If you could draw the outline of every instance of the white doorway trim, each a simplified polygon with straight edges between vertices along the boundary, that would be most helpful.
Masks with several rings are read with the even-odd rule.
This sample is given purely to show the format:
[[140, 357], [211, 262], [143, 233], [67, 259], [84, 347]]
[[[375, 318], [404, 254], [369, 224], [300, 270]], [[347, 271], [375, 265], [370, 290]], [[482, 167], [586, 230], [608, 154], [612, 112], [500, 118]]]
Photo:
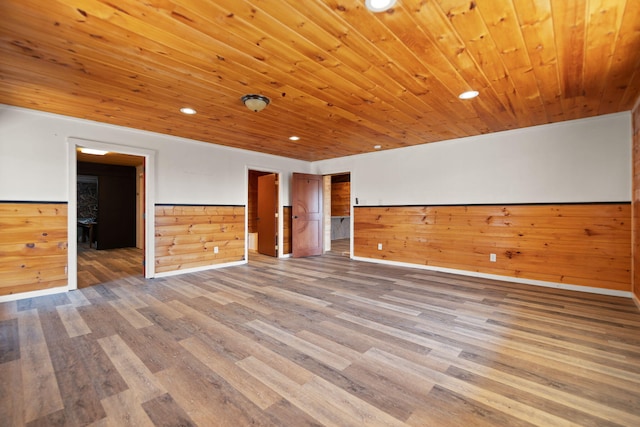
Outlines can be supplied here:
[[77, 147], [84, 147], [131, 155], [145, 157], [145, 258], [145, 278], [153, 278], [155, 274], [155, 181], [155, 151], [141, 148], [73, 137], [68, 137], [68, 192], [69, 196], [68, 209], [68, 269], [67, 273], [68, 281], [67, 290], [77, 290], [77, 164]]
[[248, 220], [249, 214], [248, 210], [249, 174], [251, 170], [259, 172], [272, 173], [277, 175], [278, 187], [278, 222], [277, 226], [278, 238], [277, 244], [278, 244], [277, 258], [289, 257], [284, 254], [283, 239], [283, 205], [283, 184], [282, 180], [283, 174], [282, 172], [269, 167], [259, 166], [245, 165], [245, 189], [244, 193], [245, 215], [245, 260], [249, 262], [249, 239]]
[[[354, 218], [355, 214], [354, 207], [358, 203], [354, 203], [356, 199], [353, 194], [355, 194], [353, 185], [354, 179], [353, 180], [354, 172], [349, 170], [342, 172], [326, 173], [322, 174], [323, 178], [323, 189], [327, 185], [328, 180], [329, 194], [322, 194], [326, 202], [326, 198], [331, 199], [331, 193], [332, 189], [331, 182], [331, 177], [339, 175], [349, 175], [350, 188], [349, 201], [350, 216], [349, 219], [349, 257], [353, 260], [354, 246]], [[324, 222], [323, 232], [324, 236], [328, 238], [328, 245], [325, 241], [324, 250], [327, 251], [331, 250], [331, 234], [332, 230], [331, 217], [331, 201], [329, 200], [327, 204], [328, 210], [323, 213], [323, 224]]]

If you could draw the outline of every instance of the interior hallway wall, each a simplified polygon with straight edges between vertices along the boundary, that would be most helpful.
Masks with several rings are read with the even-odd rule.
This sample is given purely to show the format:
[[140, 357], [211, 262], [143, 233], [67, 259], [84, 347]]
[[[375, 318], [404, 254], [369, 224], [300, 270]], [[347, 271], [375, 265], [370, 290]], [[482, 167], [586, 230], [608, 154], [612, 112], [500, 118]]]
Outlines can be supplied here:
[[[251, 168], [278, 170], [282, 175], [281, 203], [290, 205], [289, 189], [292, 172], [309, 173], [310, 163], [176, 137], [4, 105], [0, 105], [0, 201], [24, 204], [55, 204], [58, 218], [56, 224], [67, 220], [66, 206], [69, 202], [69, 138], [82, 139], [155, 151], [154, 184], [156, 205], [209, 207], [240, 206], [243, 212], [247, 202], [247, 170]], [[44, 261], [38, 254], [40, 250], [39, 243], [23, 235], [9, 244], [27, 248], [27, 253], [19, 256], [29, 258], [34, 265]], [[38, 286], [40, 279], [34, 278], [28, 290], [35, 290], [63, 286], [65, 281], [65, 265], [56, 265], [55, 276]], [[54, 242], [57, 253], [66, 251], [68, 239]], [[8, 216], [13, 212], [15, 217], [6, 221], [20, 221], [23, 209], [13, 210], [10, 206]], [[244, 229], [233, 238], [239, 238], [244, 249]], [[59, 226], [50, 231], [58, 237], [60, 233]], [[0, 283], [7, 278], [0, 274]], [[40, 226], [39, 232], [48, 232]], [[22, 283], [24, 278], [14, 278]]]
[[[326, 174], [351, 170], [351, 198], [356, 216], [366, 208], [368, 213], [353, 221], [354, 254], [365, 259], [421, 265], [428, 268], [447, 269], [474, 274], [497, 274], [523, 280], [585, 286], [630, 293], [631, 279], [631, 114], [627, 112], [454, 140], [317, 162], [313, 163], [313, 173]], [[572, 257], [599, 260], [592, 266], [605, 278], [608, 271], [615, 271], [615, 281], [599, 284], [598, 280], [576, 279], [573, 270], [568, 271]], [[598, 238], [615, 245], [615, 250], [603, 251]], [[613, 234], [595, 236], [599, 226]], [[614, 223], [603, 227], [602, 214]], [[548, 260], [563, 260], [564, 267]], [[497, 262], [491, 261], [490, 253], [496, 254]], [[509, 217], [517, 211], [522, 218]], [[473, 242], [474, 235], [483, 242]], [[524, 235], [532, 239], [523, 243]], [[567, 211], [575, 217], [567, 219]], [[564, 227], [554, 234], [554, 228]]]

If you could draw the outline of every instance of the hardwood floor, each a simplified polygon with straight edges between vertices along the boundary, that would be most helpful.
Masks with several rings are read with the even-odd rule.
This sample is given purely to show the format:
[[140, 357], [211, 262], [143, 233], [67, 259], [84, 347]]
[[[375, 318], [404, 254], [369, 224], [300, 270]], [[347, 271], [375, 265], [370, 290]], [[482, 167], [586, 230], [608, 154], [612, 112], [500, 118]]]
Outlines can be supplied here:
[[350, 256], [350, 238], [344, 239], [336, 239], [331, 241], [331, 252], [335, 254], [346, 256]]
[[[630, 300], [357, 262], [331, 252], [323, 257], [283, 260], [253, 255], [248, 265], [146, 281], [141, 275], [117, 279], [69, 293], [0, 304], [0, 426], [124, 426], [321, 426], [535, 426], [640, 426], [640, 314]], [[94, 267], [100, 271], [111, 271], [111, 266]]]
[[143, 266], [144, 250], [135, 248], [127, 248], [103, 250], [91, 249], [88, 244], [78, 244], [78, 288], [83, 288], [128, 277], [143, 277]]

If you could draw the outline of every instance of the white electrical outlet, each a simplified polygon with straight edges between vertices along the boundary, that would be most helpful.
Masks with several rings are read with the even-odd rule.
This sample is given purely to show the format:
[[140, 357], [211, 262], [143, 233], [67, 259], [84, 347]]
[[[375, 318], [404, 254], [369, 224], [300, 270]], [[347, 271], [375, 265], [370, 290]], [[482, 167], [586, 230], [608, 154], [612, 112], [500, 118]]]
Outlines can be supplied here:
[[378, 243], [377, 248], [378, 250], [382, 250], [382, 243]]
[[219, 252], [219, 248], [220, 247], [216, 246], [214, 248], [214, 254], [217, 254]]
[[497, 257], [496, 254], [492, 253], [490, 255], [490, 262], [495, 262], [497, 261]]

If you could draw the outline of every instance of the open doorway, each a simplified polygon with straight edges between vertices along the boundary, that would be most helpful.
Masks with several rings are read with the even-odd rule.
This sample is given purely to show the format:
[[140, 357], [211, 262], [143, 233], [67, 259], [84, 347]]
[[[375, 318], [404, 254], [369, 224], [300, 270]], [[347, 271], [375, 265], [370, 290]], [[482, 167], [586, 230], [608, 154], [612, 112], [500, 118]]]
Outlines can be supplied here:
[[[88, 250], [95, 258], [86, 262], [91, 264], [98, 279], [94, 284], [103, 283], [110, 280], [137, 276], [137, 280], [154, 277], [155, 270], [153, 261], [155, 257], [154, 237], [155, 219], [153, 214], [154, 206], [154, 172], [155, 152], [151, 150], [84, 139], [69, 137], [68, 142], [69, 179], [68, 230], [68, 290], [78, 289], [79, 277], [79, 264]], [[104, 231], [100, 226], [101, 221], [107, 223], [107, 218], [95, 210], [78, 212], [79, 196], [79, 187], [81, 183], [95, 185], [93, 197], [100, 198], [101, 191], [117, 193], [122, 191], [117, 182], [108, 189], [103, 189], [100, 183], [101, 172], [95, 173], [90, 168], [103, 168], [112, 166], [125, 166], [133, 168], [133, 189], [129, 188], [128, 192], [133, 194], [133, 202], [125, 209], [134, 219], [134, 224], [129, 226], [126, 247], [113, 249], [124, 253], [107, 252], [109, 241], [111, 230]], [[107, 152], [103, 155], [87, 155], [79, 153], [79, 148], [87, 148]], [[112, 221], [116, 228], [121, 227], [117, 216]], [[122, 275], [114, 278], [112, 273], [122, 269]], [[95, 166], [87, 166], [86, 163], [95, 163]]]
[[279, 176], [277, 172], [248, 169], [247, 219], [248, 245], [248, 255], [257, 254], [266, 255], [272, 257], [278, 257], [280, 253], [279, 234], [280, 223], [279, 206]]
[[110, 152], [104, 155], [95, 155], [83, 153], [79, 147], [77, 154], [77, 191], [76, 195], [77, 229], [77, 287], [82, 288], [125, 278], [144, 278], [144, 218], [145, 214], [144, 177], [144, 157]]
[[348, 172], [324, 176], [325, 208], [325, 251], [330, 251], [345, 256], [350, 256], [351, 249], [351, 174]]

